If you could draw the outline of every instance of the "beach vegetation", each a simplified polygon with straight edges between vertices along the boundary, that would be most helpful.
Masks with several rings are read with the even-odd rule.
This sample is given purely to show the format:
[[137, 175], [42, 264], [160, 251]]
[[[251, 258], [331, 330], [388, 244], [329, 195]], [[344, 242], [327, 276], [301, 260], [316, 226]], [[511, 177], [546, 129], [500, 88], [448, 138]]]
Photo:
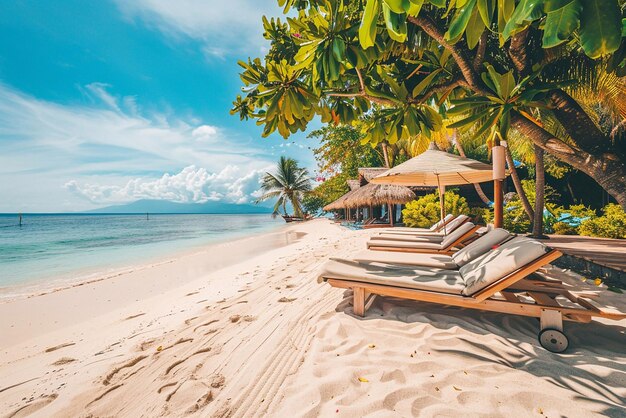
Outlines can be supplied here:
[[[405, 225], [411, 227], [425, 228], [429, 227], [441, 218], [440, 206], [438, 193], [430, 193], [408, 203], [402, 211], [403, 220]], [[469, 207], [465, 198], [457, 194], [454, 190], [445, 191], [444, 200], [445, 213], [456, 215], [469, 213]]]
[[305, 193], [311, 190], [311, 181], [309, 175], [308, 170], [299, 166], [297, 161], [291, 158], [281, 156], [274, 173], [267, 172], [261, 182], [261, 189], [264, 194], [257, 199], [257, 203], [271, 199], [277, 199], [273, 209], [273, 214], [278, 215], [282, 207], [283, 214], [287, 216], [287, 205], [289, 204], [293, 209], [295, 216], [303, 217], [304, 213], [302, 202]]
[[609, 204], [603, 208], [603, 215], [598, 217], [590, 218], [582, 222], [578, 230], [579, 234], [582, 235], [620, 239], [626, 238], [626, 214], [621, 206], [614, 204]]
[[451, 111], [464, 122], [457, 125], [495, 145], [513, 131], [522, 135], [534, 146], [594, 179], [622, 206], [626, 208], [626, 150], [624, 137], [626, 54], [623, 26], [624, 13], [618, 0], [556, 2], [547, 0], [490, 2], [483, 0], [454, 1], [330, 0], [279, 0], [287, 19], [264, 19], [265, 36], [271, 43], [265, 60], [255, 59], [240, 62], [244, 91], [235, 101], [231, 112], [244, 119], [253, 118], [264, 127], [264, 137], [276, 131], [285, 138], [306, 127], [316, 115], [326, 124], [359, 124], [364, 143], [393, 145], [399, 141], [419, 135], [429, 138], [445, 126], [446, 113]]

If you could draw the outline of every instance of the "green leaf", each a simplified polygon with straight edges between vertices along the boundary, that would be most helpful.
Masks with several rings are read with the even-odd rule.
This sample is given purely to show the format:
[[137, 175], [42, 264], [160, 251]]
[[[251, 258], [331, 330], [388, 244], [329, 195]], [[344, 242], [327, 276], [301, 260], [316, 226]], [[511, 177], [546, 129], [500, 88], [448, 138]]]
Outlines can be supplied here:
[[483, 32], [485, 28], [485, 24], [481, 18], [478, 9], [474, 8], [466, 29], [466, 38], [469, 49], [474, 49], [478, 43]]
[[466, 28], [468, 24], [473, 10], [476, 4], [476, 0], [470, 0], [461, 8], [457, 10], [454, 18], [450, 24], [449, 28], [445, 35], [445, 39], [450, 40], [456, 40], [462, 35]]
[[513, 13], [507, 23], [502, 34], [505, 40], [506, 39], [522, 30], [531, 22], [541, 17], [543, 13], [542, 8], [542, 0], [521, 0]]
[[383, 3], [382, 7], [383, 9], [383, 15], [389, 35], [392, 39], [403, 44], [406, 40], [407, 34], [406, 13], [399, 14], [393, 13], [386, 3]]
[[450, 129], [454, 129], [459, 128], [473, 124], [476, 121], [482, 118], [486, 118], [490, 114], [488, 110], [478, 112], [467, 117], [463, 119], [446, 126]]
[[372, 46], [374, 46], [376, 37], [378, 15], [380, 7], [380, 0], [367, 0], [361, 23], [359, 29], [359, 41], [363, 49], [366, 49]]
[[496, 3], [494, 2], [497, 0], [477, 0], [477, 7], [483, 22], [486, 27], [491, 27], [491, 22], [495, 8]]
[[582, 5], [576, 0], [574, 0], [563, 7], [554, 11], [548, 13], [546, 19], [544, 26], [543, 45], [544, 48], [552, 48], [566, 41], [578, 27]]
[[622, 37], [626, 37], [626, 18], [623, 18], [622, 21]]
[[388, 6], [391, 11], [397, 14], [401, 14], [407, 11], [410, 6], [410, 2], [407, 0], [383, 0], [384, 4]]
[[431, 4], [438, 8], [445, 8], [446, 6], [446, 0], [430, 0], [430, 4]]
[[619, 48], [621, 41], [622, 30], [621, 17], [621, 12], [617, 1], [613, 0], [582, 0], [583, 8], [581, 15], [580, 30], [580, 40], [582, 48], [588, 56], [595, 59], [613, 52]]
[[410, 0], [410, 6], [408, 10], [407, 11], [407, 15], [412, 16], [417, 16], [419, 13], [423, 5], [424, 1], [425, 0]]
[[508, 23], [515, 9], [515, 0], [497, 0], [498, 2], [497, 6], [498, 14], [498, 31], [503, 34], [506, 24]]
[[545, 13], [549, 13], [557, 10], [569, 4], [574, 1], [579, 2], [578, 0], [544, 0], [544, 11]]
[[428, 86], [432, 81], [443, 69], [440, 68], [435, 70], [429, 74], [421, 81], [417, 84], [413, 90], [412, 95], [414, 98], [420, 95]]

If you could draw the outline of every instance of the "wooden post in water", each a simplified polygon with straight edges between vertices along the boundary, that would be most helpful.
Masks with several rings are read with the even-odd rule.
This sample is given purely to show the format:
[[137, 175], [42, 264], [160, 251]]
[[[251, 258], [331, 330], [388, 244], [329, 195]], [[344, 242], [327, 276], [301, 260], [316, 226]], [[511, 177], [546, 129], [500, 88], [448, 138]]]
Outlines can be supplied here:
[[146, 212], [146, 220], [149, 220], [149, 214], [150, 213]]
[[22, 225], [22, 214], [20, 211], [19, 216], [19, 226], [21, 229]]

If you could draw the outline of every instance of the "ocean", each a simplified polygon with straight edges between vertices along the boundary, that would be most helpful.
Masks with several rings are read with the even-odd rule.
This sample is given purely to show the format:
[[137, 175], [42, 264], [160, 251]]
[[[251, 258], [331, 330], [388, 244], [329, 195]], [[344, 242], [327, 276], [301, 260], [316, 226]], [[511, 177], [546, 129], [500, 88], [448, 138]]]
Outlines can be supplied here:
[[150, 214], [148, 220], [146, 215], [121, 215], [69, 214], [24, 215], [20, 227], [17, 215], [0, 215], [0, 297], [6, 296], [15, 287], [33, 286], [60, 281], [71, 282], [146, 263], [164, 256], [173, 255], [205, 245], [249, 236], [278, 229], [286, 224], [280, 217], [273, 219], [269, 214], [233, 215], [222, 215], [204, 214], [196, 215]]

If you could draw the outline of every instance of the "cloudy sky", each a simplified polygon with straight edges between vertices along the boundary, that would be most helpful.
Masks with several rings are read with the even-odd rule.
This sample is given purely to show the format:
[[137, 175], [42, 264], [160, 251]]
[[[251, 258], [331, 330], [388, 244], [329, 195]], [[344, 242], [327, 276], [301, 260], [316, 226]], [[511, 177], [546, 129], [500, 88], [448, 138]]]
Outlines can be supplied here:
[[273, 166], [280, 155], [292, 156], [313, 171], [315, 165], [310, 148], [317, 144], [301, 132], [286, 141], [277, 135], [263, 140], [254, 121], [243, 122], [228, 113], [232, 101], [241, 88], [236, 60], [263, 55], [268, 45], [262, 37], [261, 15], [281, 16], [275, 0], [72, 0], [51, 1], [21, 0], [0, 2], [0, 212], [60, 212], [82, 210], [147, 198], [187, 202], [220, 201], [247, 203], [254, 199], [260, 175]]

